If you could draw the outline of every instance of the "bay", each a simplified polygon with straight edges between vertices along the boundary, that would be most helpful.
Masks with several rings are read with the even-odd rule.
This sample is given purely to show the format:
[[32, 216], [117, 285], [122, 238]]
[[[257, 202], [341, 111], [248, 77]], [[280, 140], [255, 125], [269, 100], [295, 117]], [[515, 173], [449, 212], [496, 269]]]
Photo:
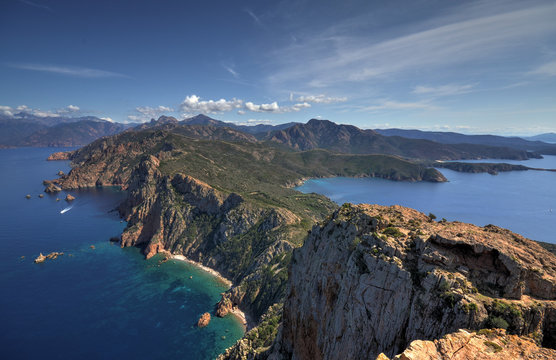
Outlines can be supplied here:
[[[556, 243], [556, 172], [536, 171], [522, 171], [502, 172], [497, 175], [461, 173], [445, 169], [439, 169], [449, 181], [445, 183], [409, 182], [401, 182], [372, 178], [342, 178], [310, 179], [296, 189], [305, 193], [313, 192], [325, 195], [339, 204], [346, 202], [388, 205], [400, 205], [416, 209], [427, 214], [431, 211], [438, 219], [445, 218], [451, 221], [459, 221], [471, 223], [481, 226], [492, 224], [509, 229], [531, 239], [552, 243]], [[536, 159], [525, 161], [500, 161], [541, 168], [556, 168], [556, 156], [545, 156], [544, 159]], [[479, 162], [492, 162], [489, 160], [480, 160]]]
[[[185, 262], [173, 260], [160, 264], [160, 256], [145, 261], [138, 248], [122, 248], [108, 241], [110, 237], [119, 235], [125, 226], [114, 210], [126, 194], [115, 189], [95, 189], [69, 192], [77, 198], [73, 203], [64, 202], [65, 192], [53, 195], [43, 193], [42, 179], [54, 179], [58, 170], [69, 171], [69, 164], [65, 161], [46, 162], [46, 158], [51, 152], [68, 149], [52, 149], [21, 148], [0, 150], [0, 183], [3, 194], [0, 203], [0, 303], [1, 321], [0, 342], [3, 358], [12, 359], [44, 358], [49, 359], [109, 359], [124, 358], [147, 359], [212, 359], [242, 336], [244, 331], [239, 321], [232, 316], [221, 319], [214, 317], [208, 327], [200, 329], [194, 325], [202, 313], [211, 311], [227, 286], [210, 274]], [[64, 252], [63, 256], [37, 264], [32, 261], [41, 252], [45, 254], [53, 251]]]

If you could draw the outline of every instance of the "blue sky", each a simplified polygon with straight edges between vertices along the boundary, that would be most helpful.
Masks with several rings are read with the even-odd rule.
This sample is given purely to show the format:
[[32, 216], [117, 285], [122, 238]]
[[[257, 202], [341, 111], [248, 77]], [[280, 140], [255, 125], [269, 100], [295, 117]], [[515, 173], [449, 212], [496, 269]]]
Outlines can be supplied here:
[[93, 115], [124, 122], [140, 122], [164, 114], [181, 118], [202, 112], [219, 119], [241, 123], [280, 123], [321, 118], [366, 128], [397, 127], [472, 133], [525, 134], [556, 131], [556, 1], [251, 1], [100, 1], [4, 0], [0, 5], [0, 112], [10, 115], [22, 111], [43, 115]]

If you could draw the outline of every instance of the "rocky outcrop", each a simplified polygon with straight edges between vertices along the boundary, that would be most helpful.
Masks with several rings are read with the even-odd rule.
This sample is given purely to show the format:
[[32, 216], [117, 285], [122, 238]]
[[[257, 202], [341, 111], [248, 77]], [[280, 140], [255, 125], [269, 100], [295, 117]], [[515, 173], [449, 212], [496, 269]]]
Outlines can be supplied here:
[[71, 202], [71, 201], [75, 200], [75, 197], [70, 194], [67, 194], [65, 198], [65, 199], [67, 202]]
[[435, 222], [417, 211], [397, 206], [345, 205], [324, 223], [314, 227], [302, 248], [294, 252], [290, 274], [290, 286], [284, 306], [283, 328], [271, 355], [275, 358], [315, 359], [376, 358], [381, 352], [390, 357], [402, 352], [414, 340], [436, 339], [463, 328], [474, 329], [501, 327], [516, 335], [534, 334], [545, 347], [556, 346], [556, 258], [535, 243], [509, 231], [493, 226], [480, 227], [456, 222]]
[[47, 159], [49, 161], [66, 160], [70, 160], [73, 153], [73, 152], [69, 151], [71, 152], [56, 152], [50, 155]]
[[[556, 359], [556, 350], [539, 347], [534, 338], [520, 337], [508, 334], [502, 329], [489, 330], [485, 329], [478, 332], [471, 332], [463, 330], [445, 336], [441, 339], [430, 341], [414, 340], [405, 351], [392, 359], [397, 360], [482, 360], [486, 359], [497, 360], [549, 360]], [[376, 360], [390, 360], [382, 353]]]
[[46, 256], [44, 256], [41, 252], [37, 258], [35, 258], [34, 262], [37, 263], [41, 263], [45, 261], [46, 260]]
[[230, 298], [230, 294], [224, 293], [222, 296], [221, 300], [217, 303], [216, 310], [216, 315], [219, 317], [223, 317], [225, 316], [232, 311], [233, 305], [232, 301]]
[[60, 192], [62, 189], [54, 183], [50, 182], [46, 187], [44, 191], [47, 193], [53, 193]]
[[52, 252], [46, 255], [46, 256], [41, 253], [39, 255], [34, 261], [36, 263], [41, 263], [47, 260], [53, 260], [60, 256], [64, 255], [64, 253], [62, 252]]
[[200, 317], [200, 318], [197, 323], [197, 327], [202, 328], [208, 326], [210, 322], [211, 318], [210, 314], [207, 312]]

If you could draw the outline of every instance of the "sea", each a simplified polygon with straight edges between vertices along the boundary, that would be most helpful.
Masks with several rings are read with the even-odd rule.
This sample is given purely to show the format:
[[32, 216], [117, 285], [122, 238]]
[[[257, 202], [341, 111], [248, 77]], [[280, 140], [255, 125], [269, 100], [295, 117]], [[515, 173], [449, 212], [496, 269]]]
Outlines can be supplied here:
[[[522, 171], [502, 172], [497, 175], [464, 173], [443, 169], [439, 169], [449, 181], [444, 183], [414, 182], [402, 182], [373, 178], [347, 178], [341, 177], [309, 180], [296, 189], [302, 192], [323, 194], [339, 204], [347, 203], [365, 203], [385, 205], [400, 205], [413, 208], [428, 214], [433, 213], [439, 220], [444, 218], [450, 221], [461, 221], [481, 226], [492, 224], [509, 229], [531, 239], [556, 244], [556, 172], [540, 171]], [[544, 156], [544, 159], [532, 159], [524, 161], [498, 160], [478, 160], [469, 162], [501, 162], [524, 165], [533, 168], [556, 169], [556, 156]]]
[[[44, 193], [43, 179], [55, 179], [58, 171], [69, 172], [69, 161], [45, 161], [49, 154], [68, 148], [20, 148], [0, 150], [0, 313], [0, 339], [1, 359], [213, 359], [243, 336], [244, 329], [238, 319], [230, 315], [222, 319], [214, 316], [206, 329], [194, 326], [204, 312], [213, 313], [214, 307], [227, 287], [221, 280], [191, 264], [176, 259], [162, 263], [159, 255], [147, 261], [137, 248], [122, 248], [108, 240], [120, 234], [126, 225], [114, 210], [126, 194], [112, 187], [69, 192], [77, 198], [71, 204], [65, 201], [65, 192], [53, 195]], [[54, 251], [65, 253], [60, 257], [37, 264], [33, 261], [40, 253], [47, 254]]]

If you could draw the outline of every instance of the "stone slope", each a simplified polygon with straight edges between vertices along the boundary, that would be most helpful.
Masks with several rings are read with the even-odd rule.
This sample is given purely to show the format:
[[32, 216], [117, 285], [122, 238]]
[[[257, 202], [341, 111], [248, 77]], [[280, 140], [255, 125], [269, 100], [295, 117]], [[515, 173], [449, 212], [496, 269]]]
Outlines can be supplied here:
[[345, 204], [327, 220], [313, 228], [303, 247], [295, 251], [292, 259], [289, 290], [284, 306], [283, 327], [270, 358], [318, 359], [375, 358], [381, 353], [391, 356], [400, 353], [415, 339], [437, 339], [446, 334], [465, 328], [506, 327], [509, 333], [520, 335], [534, 334], [545, 347], [556, 347], [556, 257], [535, 243], [509, 231], [493, 226], [480, 227], [456, 222], [434, 222], [422, 213], [398, 206], [358, 205]]
[[[502, 329], [494, 330], [482, 330], [478, 332], [470, 332], [463, 330], [444, 336], [442, 339], [431, 341], [414, 340], [404, 352], [394, 357], [393, 360], [505, 360], [549, 360], [556, 359], [556, 350], [539, 347], [534, 339], [509, 335]], [[389, 358], [382, 353], [376, 360], [389, 360]]]

